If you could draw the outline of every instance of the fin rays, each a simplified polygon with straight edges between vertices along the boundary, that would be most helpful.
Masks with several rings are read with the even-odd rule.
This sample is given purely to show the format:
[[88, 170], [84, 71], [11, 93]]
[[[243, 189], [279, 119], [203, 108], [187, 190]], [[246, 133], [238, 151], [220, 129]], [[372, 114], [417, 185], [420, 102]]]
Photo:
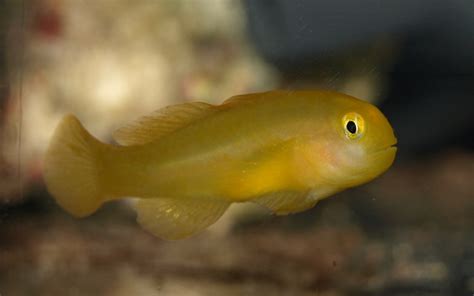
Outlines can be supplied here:
[[254, 202], [268, 208], [277, 215], [285, 215], [289, 214], [303, 211], [313, 207], [318, 201], [313, 199], [309, 196], [309, 192], [284, 191], [282, 192], [277, 192], [266, 194], [252, 201]]
[[186, 103], [170, 106], [156, 111], [137, 120], [130, 124], [116, 130], [113, 136], [114, 138], [119, 144], [127, 146], [145, 144], [160, 138], [190, 124], [191, 123], [213, 113], [213, 105], [201, 102], [195, 102], [191, 103]]
[[229, 202], [215, 199], [211, 200], [207, 199], [194, 199], [190, 200], [186, 199], [164, 198], [155, 198], [153, 199], [140, 199], [135, 206], [138, 216], [138, 222], [148, 231], [159, 237], [170, 240], [176, 240], [185, 238], [200, 232], [218, 220], [230, 205]]

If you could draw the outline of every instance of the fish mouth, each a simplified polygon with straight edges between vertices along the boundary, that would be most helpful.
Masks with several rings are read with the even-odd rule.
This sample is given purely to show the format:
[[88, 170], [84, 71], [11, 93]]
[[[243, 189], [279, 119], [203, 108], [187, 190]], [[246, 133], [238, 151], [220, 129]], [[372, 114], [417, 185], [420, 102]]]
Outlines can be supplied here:
[[392, 145], [386, 147], [381, 150], [382, 151], [386, 151], [395, 150], [396, 152], [397, 148], [396, 144], [392, 144]]
[[390, 145], [383, 149], [383, 150], [392, 149], [390, 148], [395, 148], [396, 150], [397, 146], [397, 144], [395, 141], [395, 143]]
[[396, 138], [393, 143], [388, 147], [385, 149], [395, 148], [396, 149], [397, 148], [397, 144], [398, 142]]
[[397, 148], [397, 140], [395, 139], [396, 140], [392, 143], [388, 145], [376, 150], [375, 152], [377, 153], [386, 151], [395, 150], [396, 152]]
[[381, 149], [384, 150], [385, 150], [393, 148], [397, 148], [397, 146], [396, 146], [398, 142], [396, 138], [394, 138], [394, 139], [391, 144], [390, 144], [387, 146]]

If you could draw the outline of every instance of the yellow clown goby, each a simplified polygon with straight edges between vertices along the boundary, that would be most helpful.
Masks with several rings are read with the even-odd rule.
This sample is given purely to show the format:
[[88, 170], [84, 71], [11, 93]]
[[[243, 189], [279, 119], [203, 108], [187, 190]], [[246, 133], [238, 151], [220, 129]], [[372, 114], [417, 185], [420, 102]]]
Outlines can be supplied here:
[[394, 160], [396, 152], [396, 139], [388, 120], [375, 106], [347, 95], [330, 91], [272, 91], [262, 93], [235, 96], [218, 105], [196, 102], [187, 103], [166, 107], [140, 119], [116, 131], [114, 137], [118, 145], [102, 143], [87, 132], [75, 116], [69, 114], [63, 118], [54, 133], [44, 159], [44, 176], [48, 189], [60, 206], [73, 215], [83, 217], [95, 212], [104, 202], [124, 198], [138, 198], [135, 206], [140, 224], [155, 235], [167, 239], [182, 239], [202, 231], [217, 220], [233, 202], [252, 202], [265, 206], [278, 216], [310, 209], [320, 200], [344, 189], [368, 182], [388, 169]]

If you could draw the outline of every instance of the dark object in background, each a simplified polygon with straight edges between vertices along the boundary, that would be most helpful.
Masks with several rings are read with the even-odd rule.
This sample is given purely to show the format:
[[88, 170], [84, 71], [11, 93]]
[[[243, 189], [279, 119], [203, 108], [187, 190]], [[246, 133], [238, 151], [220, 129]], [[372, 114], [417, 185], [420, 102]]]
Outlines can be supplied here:
[[396, 61], [388, 76], [388, 91], [381, 107], [393, 125], [399, 140], [399, 156], [418, 156], [437, 151], [448, 146], [473, 147], [474, 117], [474, 1], [468, 0], [439, 1], [427, 0], [403, 1], [392, 0], [386, 1], [373, 0], [297, 1], [290, 0], [256, 1], [246, 0], [246, 8], [249, 31], [257, 48], [265, 58], [284, 72], [306, 71], [310, 67], [317, 67], [315, 61], [327, 59], [373, 42], [381, 38], [391, 37], [401, 41], [401, 49]]

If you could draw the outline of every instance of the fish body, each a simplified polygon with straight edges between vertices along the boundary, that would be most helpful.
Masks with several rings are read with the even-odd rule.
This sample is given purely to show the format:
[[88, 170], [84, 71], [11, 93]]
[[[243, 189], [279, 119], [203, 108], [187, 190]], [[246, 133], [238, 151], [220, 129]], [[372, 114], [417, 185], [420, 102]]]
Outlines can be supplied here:
[[180, 239], [201, 231], [218, 219], [231, 203], [251, 201], [264, 205], [277, 214], [295, 213], [310, 208], [319, 200], [344, 189], [368, 182], [386, 170], [393, 162], [396, 150], [393, 146], [396, 142], [391, 126], [381, 112], [373, 105], [343, 94], [329, 91], [273, 91], [232, 97], [219, 106], [199, 102], [176, 105], [158, 111], [118, 130], [114, 136], [120, 145], [105, 144], [92, 137], [73, 115], [66, 116], [57, 128], [45, 157], [45, 179], [49, 190], [63, 208], [77, 216], [85, 216], [93, 212], [104, 202], [127, 197], [137, 197], [138, 201], [135, 206], [140, 224], [156, 235], [168, 239]]

